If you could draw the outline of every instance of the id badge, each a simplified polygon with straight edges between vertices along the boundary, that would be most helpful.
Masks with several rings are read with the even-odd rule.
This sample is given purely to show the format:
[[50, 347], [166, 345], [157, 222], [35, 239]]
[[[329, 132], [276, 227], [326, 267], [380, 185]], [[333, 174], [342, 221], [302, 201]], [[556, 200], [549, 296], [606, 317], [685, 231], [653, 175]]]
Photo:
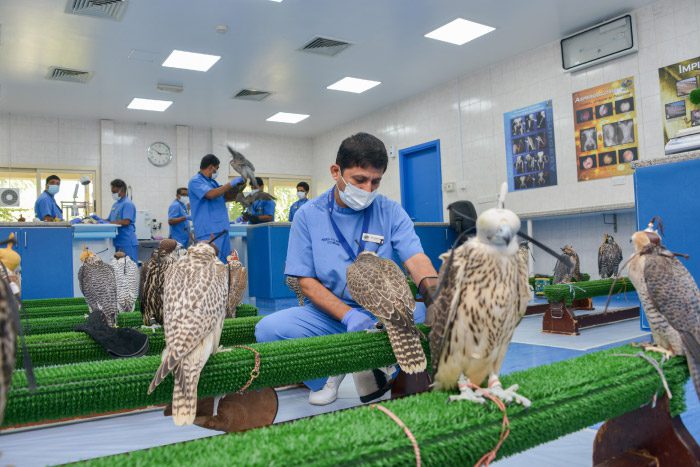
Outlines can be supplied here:
[[384, 237], [380, 235], [373, 234], [367, 233], [363, 233], [362, 236], [362, 240], [366, 242], [370, 242], [382, 245], [384, 244]]

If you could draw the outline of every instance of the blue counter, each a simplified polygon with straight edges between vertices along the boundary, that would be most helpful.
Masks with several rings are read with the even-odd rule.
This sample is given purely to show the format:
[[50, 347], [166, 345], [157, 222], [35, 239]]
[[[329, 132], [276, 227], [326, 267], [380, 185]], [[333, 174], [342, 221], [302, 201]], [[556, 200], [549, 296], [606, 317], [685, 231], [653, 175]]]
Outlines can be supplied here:
[[[249, 295], [261, 299], [294, 298], [293, 294], [287, 287], [284, 281], [284, 272], [290, 228], [291, 224], [286, 222], [252, 225], [239, 225], [231, 226], [232, 247], [238, 237], [245, 238], [247, 248], [247, 263], [249, 279]], [[439, 256], [450, 248], [455, 238], [454, 232], [444, 223], [416, 223], [415, 229], [425, 252], [431, 260], [437, 270], [441, 264]]]

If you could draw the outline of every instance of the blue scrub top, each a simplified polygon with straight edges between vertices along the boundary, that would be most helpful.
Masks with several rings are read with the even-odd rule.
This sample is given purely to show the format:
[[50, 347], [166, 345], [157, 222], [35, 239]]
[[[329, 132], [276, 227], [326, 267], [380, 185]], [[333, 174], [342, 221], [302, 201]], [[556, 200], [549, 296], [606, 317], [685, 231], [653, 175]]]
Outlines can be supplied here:
[[[190, 229], [188, 219], [175, 225], [169, 225], [170, 234], [168, 237], [175, 240], [184, 246], [188, 246]], [[175, 199], [168, 209], [168, 219], [180, 218], [188, 216], [186, 205], [180, 201]]]
[[274, 222], [274, 218], [275, 212], [276, 202], [272, 200], [257, 200], [252, 203], [248, 212], [257, 216], [264, 215], [272, 216], [272, 220], [269, 222]]
[[125, 196], [114, 203], [111, 209], [108, 219], [111, 223], [113, 221], [129, 219], [132, 222], [127, 226], [118, 226], [117, 235], [114, 239], [114, 246], [138, 246], [138, 240], [135, 233], [136, 210], [135, 206], [128, 196]]
[[191, 178], [188, 185], [188, 193], [190, 200], [191, 215], [193, 220], [195, 235], [196, 239], [201, 239], [207, 237], [211, 234], [217, 234], [224, 230], [229, 230], [229, 220], [228, 211], [226, 207], [224, 195], [210, 200], [205, 198], [206, 193], [211, 190], [221, 186], [214, 180], [199, 173]]
[[50, 216], [52, 219], [57, 217], [63, 221], [62, 211], [56, 202], [53, 195], [44, 190], [35, 203], [35, 214], [36, 218], [43, 221], [46, 215]]
[[292, 222], [294, 217], [296, 213], [308, 200], [307, 198], [303, 198], [305, 199], [300, 199], [291, 205], [290, 209], [289, 214], [289, 222]]
[[[352, 299], [346, 287], [346, 270], [352, 261], [336, 236], [329, 217], [328, 195], [335, 187], [322, 195], [313, 199], [296, 213], [290, 232], [285, 270], [286, 275], [316, 278], [335, 295], [351, 307], [360, 307]], [[378, 195], [368, 209], [372, 210], [370, 222], [366, 233], [384, 236], [384, 243], [380, 245], [369, 241], [365, 242], [366, 249], [376, 252], [381, 257], [392, 259], [394, 251], [402, 262], [423, 251], [420, 241], [415, 232], [413, 223], [400, 205], [382, 195]], [[350, 208], [343, 208], [334, 203], [333, 218], [338, 228], [355, 252], [359, 251], [356, 241], [361, 242], [364, 211], [355, 211]]]

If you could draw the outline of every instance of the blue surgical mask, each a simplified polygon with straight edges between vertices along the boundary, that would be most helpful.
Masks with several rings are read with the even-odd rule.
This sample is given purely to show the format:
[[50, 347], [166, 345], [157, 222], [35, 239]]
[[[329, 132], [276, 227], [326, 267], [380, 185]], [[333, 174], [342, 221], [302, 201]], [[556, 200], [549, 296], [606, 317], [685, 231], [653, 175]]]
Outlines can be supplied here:
[[347, 206], [356, 211], [360, 211], [370, 206], [378, 194], [377, 191], [368, 192], [348, 183], [341, 175], [341, 178], [346, 184], [344, 192], [339, 190], [339, 195], [341, 199]]
[[115, 201], [119, 201], [121, 198], [119, 194], [120, 193], [112, 193], [112, 199]]
[[216, 171], [212, 173], [211, 178], [215, 180], [216, 179], [218, 175], [218, 171]]
[[47, 188], [48, 193], [52, 195], [54, 195], [58, 193], [60, 188], [60, 185], [49, 185]]

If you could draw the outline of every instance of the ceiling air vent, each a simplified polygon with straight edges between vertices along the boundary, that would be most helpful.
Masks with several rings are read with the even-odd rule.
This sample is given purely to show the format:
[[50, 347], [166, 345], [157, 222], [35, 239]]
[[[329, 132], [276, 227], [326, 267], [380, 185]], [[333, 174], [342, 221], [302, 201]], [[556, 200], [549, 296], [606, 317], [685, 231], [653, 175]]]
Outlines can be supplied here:
[[341, 52], [350, 46], [350, 43], [332, 39], [320, 37], [316, 37], [300, 49], [300, 51], [328, 56], [334, 56]]
[[47, 79], [59, 81], [71, 82], [80, 83], [85, 83], [92, 77], [92, 73], [85, 71], [56, 67], [51, 67], [47, 76]]
[[66, 12], [72, 14], [83, 15], [101, 18], [107, 18], [119, 21], [123, 16], [128, 4], [128, 0], [68, 0]]
[[260, 101], [270, 96], [271, 92], [256, 90], [248, 89], [244, 89], [236, 93], [233, 97], [234, 99], [238, 99], [256, 101]]

